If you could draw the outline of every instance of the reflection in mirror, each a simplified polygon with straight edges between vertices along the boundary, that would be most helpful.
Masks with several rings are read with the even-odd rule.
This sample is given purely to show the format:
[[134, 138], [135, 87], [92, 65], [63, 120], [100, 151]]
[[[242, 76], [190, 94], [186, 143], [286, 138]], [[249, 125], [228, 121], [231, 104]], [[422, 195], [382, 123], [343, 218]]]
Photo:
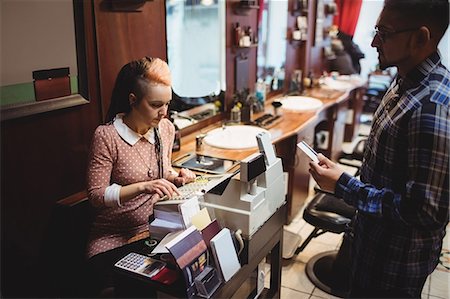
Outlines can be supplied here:
[[88, 98], [86, 42], [84, 32], [84, 17], [83, 12], [85, 1], [62, 0], [56, 1], [22, 0], [23, 1], [3, 0], [0, 9], [2, 24], [1, 38], [2, 48], [1, 54], [0, 111], [2, 121], [75, 106], [82, 105], [89, 103]]
[[166, 0], [166, 7], [167, 45], [168, 61], [172, 74], [173, 98], [170, 108], [173, 112], [172, 117], [175, 123], [180, 129], [217, 113], [222, 108], [225, 86], [225, 0]]
[[257, 73], [258, 79], [262, 79], [267, 85], [269, 91], [275, 91], [283, 89], [285, 73], [286, 49], [287, 20], [288, 16], [288, 0], [264, 0], [264, 4], [259, 7], [262, 11], [258, 26], [258, 52], [257, 61], [258, 71]]
[[2, 24], [1, 39], [2, 47], [1, 60], [2, 64], [1, 71], [1, 84], [0, 101], [1, 105], [21, 104], [65, 96], [78, 93], [77, 68], [73, 4], [72, 0], [48, 1], [25, 0], [19, 1], [6, 0], [2, 2], [1, 16]]

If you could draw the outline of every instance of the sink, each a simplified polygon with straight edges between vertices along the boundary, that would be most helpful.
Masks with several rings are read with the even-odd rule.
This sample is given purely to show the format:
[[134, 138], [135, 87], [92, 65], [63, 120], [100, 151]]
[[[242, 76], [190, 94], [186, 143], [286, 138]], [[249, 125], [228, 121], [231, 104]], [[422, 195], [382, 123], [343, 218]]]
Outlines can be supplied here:
[[322, 88], [335, 90], [340, 91], [345, 91], [350, 89], [353, 88], [354, 85], [348, 81], [336, 79], [330, 78], [332, 77], [329, 77], [325, 78], [323, 83]]
[[314, 111], [318, 109], [323, 106], [323, 103], [319, 100], [315, 98], [303, 96], [289, 96], [281, 100], [282, 106], [283, 109], [295, 112], [307, 112]]
[[256, 135], [262, 132], [266, 132], [270, 134], [267, 130], [259, 127], [254, 126], [242, 125], [232, 125], [215, 129], [208, 132], [203, 141], [207, 145], [219, 148], [228, 149], [245, 149], [259, 146], [257, 144]]

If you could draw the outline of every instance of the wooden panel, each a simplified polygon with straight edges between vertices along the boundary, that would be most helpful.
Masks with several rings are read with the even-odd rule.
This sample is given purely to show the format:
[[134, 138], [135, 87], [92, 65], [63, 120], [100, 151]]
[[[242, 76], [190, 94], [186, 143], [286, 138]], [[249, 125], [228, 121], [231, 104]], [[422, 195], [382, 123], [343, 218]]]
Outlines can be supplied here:
[[[286, 55], [285, 74], [286, 78], [285, 82], [284, 89], [288, 91], [289, 89], [289, 82], [291, 77], [294, 70], [298, 69], [302, 70], [302, 76], [308, 75], [307, 74], [306, 56], [308, 41], [299, 43], [293, 43], [289, 41], [291, 34], [288, 34], [288, 40], [286, 44]], [[295, 28], [297, 28], [297, 18], [298, 14], [293, 12], [294, 6], [294, 0], [289, 0], [288, 7], [289, 12], [288, 15], [288, 22], [287, 26], [290, 33]]]
[[358, 134], [360, 122], [360, 118], [362, 113], [363, 107], [363, 96], [365, 92], [365, 87], [361, 87], [351, 92], [349, 104], [348, 108], [351, 118], [349, 123], [346, 123], [345, 129], [344, 142], [351, 142], [356, 135]]
[[246, 12], [248, 14], [236, 14], [235, 9], [236, 0], [231, 1], [226, 1], [226, 78], [225, 111], [229, 111], [231, 108], [232, 97], [235, 90], [235, 72], [236, 74], [235, 66], [236, 56], [243, 55], [248, 58], [248, 81], [251, 90], [254, 90], [254, 86], [256, 81], [257, 65], [256, 66], [257, 47], [253, 47], [246, 49], [236, 49], [234, 41], [234, 24], [239, 23], [241, 27], [246, 27], [250, 26], [253, 30], [253, 32], [257, 33], [257, 23], [258, 9], [251, 9]]
[[94, 0], [95, 20], [96, 31], [98, 42], [98, 58], [102, 105], [103, 114], [106, 115], [116, 77], [122, 66], [132, 60], [141, 58], [145, 56], [157, 57], [167, 61], [166, 51], [165, 22], [165, 1], [161, 0], [155, 1], [147, 1], [141, 8], [140, 12], [111, 11], [108, 1], [102, 0]]
[[[318, 43], [312, 42], [315, 36], [314, 34], [315, 26], [315, 22], [317, 14], [317, 0], [309, 0], [310, 3], [308, 13], [309, 27], [311, 34], [309, 37], [311, 40], [310, 47], [308, 48], [307, 59], [309, 64], [307, 69], [312, 72], [316, 76], [320, 76], [325, 69], [326, 71], [325, 65], [326, 66], [325, 58], [323, 54], [323, 48], [330, 45], [330, 39], [324, 31], [323, 36], [323, 41]], [[323, 29], [327, 29], [328, 27], [332, 25], [333, 20], [332, 15], [325, 15], [325, 18], [323, 22]], [[330, 0], [323, 0], [324, 5], [332, 1]]]
[[[99, 121], [100, 116], [97, 85], [95, 52], [93, 36], [89, 29], [85, 37], [86, 56], [89, 87], [88, 93], [90, 103], [83, 105], [5, 121], [1, 125], [1, 168], [1, 215], [2, 293], [3, 297], [52, 297], [56, 296], [53, 282], [48, 277], [43, 258], [43, 241], [49, 228], [51, 211], [56, 200], [84, 189], [87, 154], [92, 133]], [[92, 12], [89, 5], [84, 5], [85, 27], [92, 28]]]

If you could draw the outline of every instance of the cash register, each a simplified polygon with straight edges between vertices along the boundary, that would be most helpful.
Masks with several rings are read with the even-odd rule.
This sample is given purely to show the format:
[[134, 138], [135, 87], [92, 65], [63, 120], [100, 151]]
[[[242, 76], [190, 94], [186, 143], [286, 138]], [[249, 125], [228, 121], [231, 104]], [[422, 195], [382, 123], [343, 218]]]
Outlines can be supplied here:
[[268, 134], [263, 132], [256, 136], [259, 149], [259, 152], [248, 157], [240, 162], [240, 169], [239, 173], [221, 182], [204, 194], [200, 201], [200, 205], [206, 207], [221, 222], [222, 226], [227, 227], [234, 231], [241, 230], [244, 237], [248, 239], [270, 218], [285, 201], [286, 189], [286, 181], [281, 159], [276, 156]]

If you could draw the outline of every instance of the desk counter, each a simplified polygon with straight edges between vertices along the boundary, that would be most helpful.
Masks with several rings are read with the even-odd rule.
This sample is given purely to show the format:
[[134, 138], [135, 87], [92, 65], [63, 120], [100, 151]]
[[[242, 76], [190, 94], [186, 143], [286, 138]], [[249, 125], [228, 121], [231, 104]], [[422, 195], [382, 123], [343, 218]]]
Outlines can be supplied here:
[[[363, 85], [355, 85], [354, 88], [345, 92], [329, 90], [318, 88], [310, 89], [306, 95], [320, 99], [324, 104], [320, 109], [314, 112], [298, 113], [289, 112], [280, 110], [282, 117], [281, 121], [269, 129], [278, 156], [282, 158], [284, 171], [289, 173], [287, 201], [287, 223], [290, 223], [302, 206], [308, 194], [309, 186], [308, 158], [297, 151], [296, 143], [304, 140], [313, 145], [316, 131], [324, 130], [329, 132], [328, 148], [320, 150], [326, 156], [336, 159], [341, 149], [341, 145], [344, 140], [344, 133], [347, 132], [347, 140], [353, 137], [348, 137], [354, 131], [361, 112], [361, 91]], [[256, 152], [257, 148], [238, 150], [233, 150], [217, 148], [204, 144], [203, 149], [198, 154], [228, 159], [241, 160]], [[181, 138], [181, 151], [173, 153], [172, 159], [175, 160], [195, 151], [195, 138], [197, 134], [205, 133], [222, 125], [221, 121], [217, 122]], [[254, 115], [254, 119], [265, 113], [273, 113], [270, 103], [278, 98], [266, 102], [265, 111]], [[347, 114], [350, 105], [353, 112], [352, 123], [348, 125]]]
[[[283, 226], [286, 215], [286, 206], [284, 203], [263, 225], [249, 240], [244, 240], [245, 247], [240, 256], [241, 267], [237, 273], [227, 282], [222, 284], [213, 295], [213, 298], [231, 298], [234, 296], [248, 298], [252, 294], [256, 294], [256, 289], [252, 288], [244, 295], [241, 286], [250, 278], [260, 263], [266, 256], [270, 256], [270, 287], [263, 290], [261, 298], [279, 298], [281, 285], [281, 263]], [[172, 285], [168, 286], [153, 281], [147, 278], [116, 267], [115, 276], [115, 289], [119, 297], [150, 297], [158, 293], [162, 293], [179, 298], [185, 298], [184, 283], [182, 279], [183, 275], [179, 274], [179, 279]]]

